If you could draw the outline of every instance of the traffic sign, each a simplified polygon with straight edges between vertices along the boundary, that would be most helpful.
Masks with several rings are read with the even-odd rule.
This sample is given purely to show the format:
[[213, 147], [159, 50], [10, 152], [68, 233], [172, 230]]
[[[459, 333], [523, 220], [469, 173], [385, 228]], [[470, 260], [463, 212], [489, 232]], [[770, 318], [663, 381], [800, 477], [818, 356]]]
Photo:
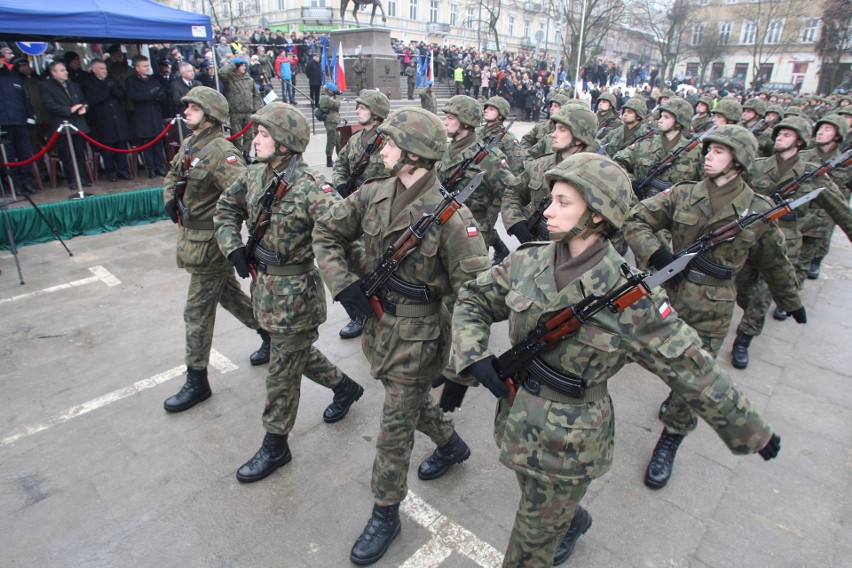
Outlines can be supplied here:
[[35, 56], [43, 54], [46, 51], [48, 43], [44, 42], [16, 42], [16, 44], [20, 50], [24, 53], [28, 55]]

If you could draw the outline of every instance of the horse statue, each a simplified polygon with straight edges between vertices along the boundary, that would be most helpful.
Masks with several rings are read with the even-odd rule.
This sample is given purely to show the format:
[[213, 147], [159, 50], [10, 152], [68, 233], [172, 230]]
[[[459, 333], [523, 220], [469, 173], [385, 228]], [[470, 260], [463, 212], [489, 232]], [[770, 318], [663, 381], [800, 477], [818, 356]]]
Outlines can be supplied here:
[[[353, 0], [354, 4], [352, 14], [358, 26], [361, 26], [356, 13], [362, 8], [372, 5], [372, 10], [370, 22], [370, 26], [372, 26], [376, 13], [377, 7], [381, 12], [382, 20], [385, 24], [387, 19], [382, 5], [381, 0]], [[342, 23], [345, 25], [345, 12], [350, 0], [341, 0], [341, 4], [340, 15]]]

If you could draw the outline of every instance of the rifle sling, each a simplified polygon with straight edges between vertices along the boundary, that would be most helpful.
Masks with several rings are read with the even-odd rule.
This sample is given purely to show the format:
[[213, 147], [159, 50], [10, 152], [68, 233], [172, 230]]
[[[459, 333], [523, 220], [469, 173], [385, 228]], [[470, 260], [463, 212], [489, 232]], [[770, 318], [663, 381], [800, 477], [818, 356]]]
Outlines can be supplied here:
[[558, 372], [546, 364], [539, 358], [534, 358], [522, 373], [524, 377], [523, 383], [524, 389], [536, 396], [556, 402], [574, 404], [579, 404], [598, 401], [608, 395], [606, 381], [591, 388], [586, 388], [586, 380], [578, 377]]

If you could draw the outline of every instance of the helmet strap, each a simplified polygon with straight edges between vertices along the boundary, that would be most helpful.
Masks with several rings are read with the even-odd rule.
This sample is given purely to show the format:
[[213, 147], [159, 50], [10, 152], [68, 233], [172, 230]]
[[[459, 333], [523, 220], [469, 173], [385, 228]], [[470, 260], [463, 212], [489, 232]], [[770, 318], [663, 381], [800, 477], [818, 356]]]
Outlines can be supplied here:
[[587, 209], [578, 221], [574, 228], [567, 232], [550, 232], [550, 239], [556, 242], [560, 242], [567, 243], [574, 238], [579, 237], [586, 239], [595, 233], [606, 234], [606, 224], [602, 222], [595, 223], [592, 218], [593, 213], [592, 210], [587, 208]]

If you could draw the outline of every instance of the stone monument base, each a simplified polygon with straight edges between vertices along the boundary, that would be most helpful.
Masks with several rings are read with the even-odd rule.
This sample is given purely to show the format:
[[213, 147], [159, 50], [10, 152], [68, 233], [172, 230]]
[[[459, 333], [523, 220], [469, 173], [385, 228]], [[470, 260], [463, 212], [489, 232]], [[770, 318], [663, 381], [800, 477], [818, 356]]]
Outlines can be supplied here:
[[379, 90], [385, 94], [391, 99], [401, 99], [400, 78], [400, 64], [397, 56], [391, 46], [389, 28], [363, 28], [331, 31], [331, 48], [342, 42], [346, 80], [349, 90], [358, 91], [358, 83], [353, 67], [359, 53], [364, 54], [367, 65], [365, 88]]

